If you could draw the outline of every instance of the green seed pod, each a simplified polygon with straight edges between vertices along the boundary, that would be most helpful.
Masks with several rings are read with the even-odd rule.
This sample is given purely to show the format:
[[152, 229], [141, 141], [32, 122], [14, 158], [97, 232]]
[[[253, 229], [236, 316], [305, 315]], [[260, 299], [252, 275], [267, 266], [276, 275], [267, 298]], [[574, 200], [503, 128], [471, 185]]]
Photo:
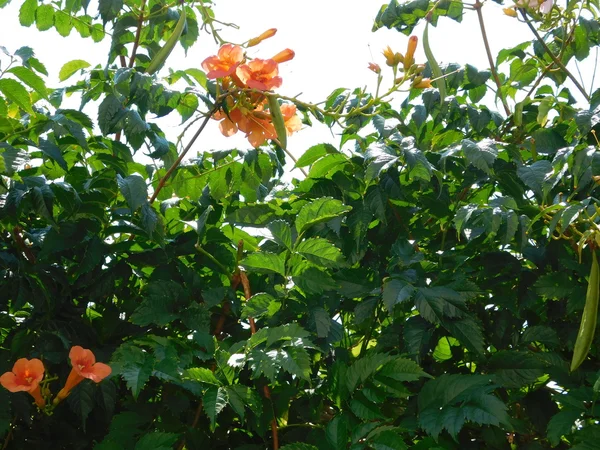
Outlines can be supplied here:
[[590, 349], [594, 336], [597, 323], [599, 295], [600, 291], [600, 269], [595, 252], [592, 252], [592, 265], [590, 273], [586, 297], [586, 301], [582, 316], [579, 330], [575, 344], [570, 369], [571, 372], [577, 369], [584, 361]]
[[276, 96], [274, 95], [267, 94], [269, 106], [270, 111], [272, 120], [277, 136], [279, 143], [284, 150], [287, 146], [287, 131], [285, 126], [285, 122], [281, 112], [280, 106]]
[[172, 34], [165, 44], [157, 53], [150, 63], [145, 72], [151, 75], [158, 71], [162, 66], [174, 48], [182, 34], [186, 21], [186, 16], [185, 7], [182, 7], [181, 13], [178, 21]]

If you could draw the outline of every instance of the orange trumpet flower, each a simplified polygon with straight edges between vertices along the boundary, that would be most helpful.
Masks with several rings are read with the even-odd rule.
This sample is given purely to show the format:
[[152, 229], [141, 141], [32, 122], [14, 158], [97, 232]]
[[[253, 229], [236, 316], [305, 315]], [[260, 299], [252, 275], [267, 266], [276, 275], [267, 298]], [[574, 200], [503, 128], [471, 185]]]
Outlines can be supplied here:
[[250, 88], [266, 91], [275, 88], [280, 87], [282, 83], [282, 79], [278, 75], [278, 66], [277, 62], [271, 59], [254, 59], [246, 64], [239, 66], [236, 71], [237, 75], [242, 82]]
[[0, 376], [0, 384], [11, 392], [17, 392], [24, 391], [29, 393], [34, 399], [39, 408], [43, 408], [46, 403], [42, 396], [39, 384], [43, 378], [45, 369], [41, 360], [35, 358], [30, 360], [22, 358], [16, 361], [11, 372], [7, 372]]
[[91, 350], [82, 348], [81, 346], [73, 346], [70, 352], [69, 356], [72, 365], [72, 369], [63, 388], [57, 395], [54, 401], [55, 405], [68, 396], [74, 387], [86, 378], [98, 383], [108, 376], [112, 370], [108, 365], [96, 362], [95, 356]]
[[244, 60], [243, 50], [241, 47], [230, 44], [224, 44], [219, 50], [217, 55], [206, 58], [202, 63], [202, 67], [207, 73], [207, 79], [223, 78], [233, 74], [239, 65]]

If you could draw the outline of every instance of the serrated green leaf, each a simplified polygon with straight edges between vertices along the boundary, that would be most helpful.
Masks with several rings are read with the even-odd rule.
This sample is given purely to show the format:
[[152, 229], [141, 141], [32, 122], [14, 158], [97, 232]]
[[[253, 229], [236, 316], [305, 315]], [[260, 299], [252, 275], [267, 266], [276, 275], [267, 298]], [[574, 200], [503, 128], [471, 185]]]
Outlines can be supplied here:
[[46, 31], [54, 26], [54, 9], [52, 5], [46, 4], [42, 4], [37, 7], [35, 14], [36, 20], [36, 27], [41, 31]]
[[134, 450], [171, 450], [179, 438], [179, 435], [175, 433], [171, 433], [159, 432], [155, 431], [146, 434], [141, 437], [137, 443]]
[[296, 163], [294, 167], [305, 167], [310, 165], [322, 157], [328, 154], [332, 154], [339, 153], [337, 149], [330, 144], [318, 144], [311, 147], [304, 152], [300, 157]]
[[351, 208], [345, 205], [340, 201], [329, 197], [325, 197], [313, 201], [303, 206], [299, 212], [295, 223], [296, 229], [299, 234], [301, 234], [312, 226], [327, 221], [340, 216], [351, 210]]
[[34, 72], [28, 68], [21, 66], [11, 68], [8, 72], [14, 74], [18, 78], [24, 83], [33, 89], [44, 98], [48, 98], [47, 88], [42, 78]]
[[147, 203], [148, 189], [143, 178], [138, 175], [131, 175], [123, 179], [120, 175], [117, 175], [117, 183], [121, 192], [132, 212], [136, 211], [143, 205]]
[[68, 79], [78, 71], [85, 68], [90, 67], [89, 63], [83, 60], [73, 60], [68, 62], [63, 65], [59, 72], [59, 80], [62, 82]]
[[30, 96], [26, 89], [18, 82], [12, 79], [4, 78], [0, 80], [0, 92], [9, 100], [28, 113], [33, 113]]
[[547, 430], [547, 437], [552, 446], [557, 446], [560, 442], [562, 437], [571, 433], [575, 425], [575, 421], [579, 419], [581, 415], [581, 411], [569, 409], [564, 409], [553, 416], [548, 423]]
[[309, 261], [316, 265], [323, 267], [331, 267], [336, 268], [341, 267], [345, 264], [345, 260], [340, 250], [334, 245], [325, 239], [317, 238], [309, 238], [297, 244], [295, 248], [295, 251], [305, 257]]
[[205, 393], [202, 398], [203, 408], [210, 420], [211, 425], [211, 429], [215, 430], [216, 424], [216, 419], [219, 413], [227, 406], [228, 402], [227, 390], [222, 387], [210, 387]]
[[263, 252], [256, 252], [249, 255], [240, 262], [241, 265], [252, 271], [261, 272], [273, 272], [285, 276], [285, 254], [278, 254]]
[[533, 383], [544, 374], [545, 363], [529, 352], [519, 351], [499, 351], [491, 357], [489, 363], [490, 369], [495, 375], [496, 382], [508, 388], [519, 388]]
[[35, 21], [35, 12], [38, 6], [37, 0], [25, 0], [21, 7], [19, 11], [19, 20], [21, 25], [27, 27], [31, 26]]
[[264, 316], [271, 317], [281, 308], [281, 303], [269, 294], [263, 293], [257, 293], [250, 298], [245, 304], [243, 308], [240, 316], [242, 320], [252, 317], [256, 319], [260, 318]]

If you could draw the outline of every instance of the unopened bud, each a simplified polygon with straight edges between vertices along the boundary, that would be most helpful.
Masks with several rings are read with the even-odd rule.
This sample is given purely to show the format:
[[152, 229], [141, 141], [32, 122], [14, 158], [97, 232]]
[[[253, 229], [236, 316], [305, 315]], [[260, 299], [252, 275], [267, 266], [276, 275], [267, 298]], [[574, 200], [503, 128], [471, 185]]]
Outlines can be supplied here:
[[247, 44], [247, 47], [252, 47], [273, 36], [276, 34], [277, 30], [276, 28], [272, 28], [268, 30], [267, 30], [257, 37], [250, 39]]
[[424, 70], [425, 69], [425, 65], [423, 64], [413, 64], [413, 66], [411, 68], [412, 73], [416, 74], [417, 75], [421, 74]]
[[517, 13], [515, 9], [513, 8], [503, 8], [503, 11], [505, 15], [512, 17], [517, 17]]
[[277, 63], [281, 63], [292, 60], [295, 56], [295, 52], [292, 50], [288, 48], [280, 52], [271, 58], [273, 60], [277, 62]]
[[409, 39], [406, 53], [404, 59], [405, 68], [410, 67], [414, 62], [414, 54], [416, 50], [417, 46], [418, 40], [417, 36], [411, 36]]
[[370, 62], [368, 65], [369, 70], [370, 70], [377, 74], [380, 74], [381, 70], [380, 66], [378, 64]]
[[432, 88], [431, 80], [428, 78], [422, 78], [421, 76], [417, 76], [413, 82], [412, 87], [418, 89]]

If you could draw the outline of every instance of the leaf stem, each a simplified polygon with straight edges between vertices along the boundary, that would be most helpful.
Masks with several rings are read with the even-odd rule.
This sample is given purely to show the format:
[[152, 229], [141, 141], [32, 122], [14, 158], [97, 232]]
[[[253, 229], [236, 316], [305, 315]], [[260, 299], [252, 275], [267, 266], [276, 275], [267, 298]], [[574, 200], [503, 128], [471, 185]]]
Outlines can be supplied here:
[[501, 84], [493, 59], [485, 27], [482, 11], [482, 7], [483, 3], [479, 0], [477, 0], [473, 6], [477, 13], [478, 18], [482, 37], [488, 59], [490, 67], [491, 72], [498, 89], [497, 93], [502, 103], [505, 112], [507, 116], [510, 116], [511, 112], [504, 95], [502, 91], [502, 82]]
[[519, 8], [522, 16], [525, 22], [532, 32], [536, 38], [536, 39], [544, 49], [545, 51], [552, 60], [569, 78], [574, 84], [588, 102], [589, 102], [590, 98], [588, 94], [571, 72], [567, 68], [562, 62], [549, 48], [546, 43], [540, 35], [537, 30], [530, 21], [525, 10], [521, 8]]

